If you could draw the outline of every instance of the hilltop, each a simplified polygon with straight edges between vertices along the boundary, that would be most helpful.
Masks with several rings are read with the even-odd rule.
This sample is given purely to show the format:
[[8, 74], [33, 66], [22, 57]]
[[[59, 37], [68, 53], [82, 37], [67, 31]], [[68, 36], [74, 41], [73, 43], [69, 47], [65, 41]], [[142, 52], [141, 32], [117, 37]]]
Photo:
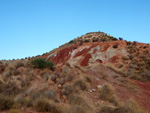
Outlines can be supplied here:
[[126, 41], [121, 38], [118, 39], [103, 32], [91, 32], [76, 38], [65, 44], [51, 51], [35, 57], [27, 58], [19, 60], [15, 60], [7, 61], [6, 60], [0, 61], [0, 95], [5, 98], [0, 98], [0, 109], [2, 113], [7, 112], [5, 113], [14, 111], [23, 113], [30, 112], [34, 113], [38, 112], [63, 113], [127, 113], [131, 112], [132, 113], [150, 113], [150, 97], [150, 44], [135, 42]]

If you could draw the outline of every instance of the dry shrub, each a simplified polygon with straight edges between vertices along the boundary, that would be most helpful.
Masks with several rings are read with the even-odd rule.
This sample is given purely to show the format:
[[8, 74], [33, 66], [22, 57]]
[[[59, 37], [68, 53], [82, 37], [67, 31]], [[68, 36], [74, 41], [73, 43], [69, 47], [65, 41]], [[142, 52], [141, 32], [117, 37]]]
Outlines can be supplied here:
[[113, 108], [109, 106], [104, 106], [100, 107], [99, 111], [97, 112], [100, 113], [147, 113], [141, 109], [132, 99], [131, 101], [129, 101], [122, 105], [115, 108], [113, 106]]
[[145, 82], [146, 80], [139, 75], [133, 75], [129, 78], [131, 79], [140, 81]]
[[99, 108], [101, 109], [98, 110], [98, 113], [114, 113], [113, 110], [115, 110], [111, 107], [107, 106], [103, 106]]
[[0, 73], [1, 73], [5, 70], [6, 66], [1, 62], [0, 63]]
[[122, 106], [117, 107], [119, 108], [114, 109], [114, 113], [147, 113], [143, 111], [143, 110], [136, 104], [137, 103], [132, 100], [126, 103]]
[[16, 69], [20, 67], [24, 67], [24, 63], [20, 60], [21, 61], [18, 61], [14, 64], [15, 68]]
[[6, 110], [10, 109], [13, 105], [14, 104], [14, 100], [10, 97], [2, 95], [0, 95], [0, 110], [3, 111], [1, 110]]
[[29, 98], [20, 98], [16, 100], [16, 103], [22, 106], [27, 107], [32, 107], [33, 105], [32, 104], [32, 100]]
[[88, 112], [87, 111], [87, 110], [80, 106], [76, 105], [71, 105], [69, 109], [66, 113], [90, 113]]
[[65, 76], [65, 81], [67, 82], [72, 81], [73, 77], [71, 74], [69, 74]]
[[122, 59], [125, 60], [129, 60], [129, 57], [125, 56], [123, 56]]
[[81, 80], [77, 80], [74, 84], [75, 87], [81, 90], [83, 90], [83, 91], [88, 89], [87, 83], [85, 81]]
[[8, 82], [10, 83], [0, 85], [0, 93], [2, 93], [6, 95], [14, 95], [18, 94], [21, 90], [19, 89], [15, 83], [12, 83]]
[[16, 109], [12, 109], [11, 108], [10, 113], [20, 113], [20, 111]]
[[30, 98], [33, 102], [34, 101], [38, 99], [40, 99], [44, 98], [41, 92], [39, 91], [35, 92], [30, 96]]
[[44, 96], [49, 99], [53, 99], [56, 95], [54, 91], [50, 90], [46, 90], [48, 91], [45, 91]]
[[53, 102], [51, 101], [49, 101], [45, 99], [39, 99], [35, 101], [34, 104], [34, 109], [35, 107], [36, 111], [41, 112], [46, 112], [59, 113], [63, 113], [62, 108], [61, 108]]
[[112, 86], [110, 85], [104, 85], [100, 90], [99, 88], [100, 98], [100, 99], [108, 101], [116, 105], [118, 104], [118, 103], [116, 99], [114, 94], [114, 90]]
[[90, 110], [90, 106], [88, 104], [82, 97], [74, 95], [70, 95], [68, 99], [68, 102], [69, 104], [79, 106], [87, 110]]
[[62, 91], [62, 94], [67, 96], [73, 93], [74, 89], [75, 88], [71, 85], [65, 85]]

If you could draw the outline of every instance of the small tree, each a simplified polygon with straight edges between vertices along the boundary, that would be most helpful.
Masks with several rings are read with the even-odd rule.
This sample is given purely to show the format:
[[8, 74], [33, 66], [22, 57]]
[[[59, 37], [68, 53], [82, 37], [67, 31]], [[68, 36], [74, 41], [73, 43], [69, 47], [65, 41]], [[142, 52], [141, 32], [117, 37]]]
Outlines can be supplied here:
[[42, 69], [47, 67], [51, 69], [52, 71], [54, 69], [54, 65], [52, 61], [48, 61], [44, 59], [40, 58], [37, 58], [31, 61], [32, 65], [36, 68]]

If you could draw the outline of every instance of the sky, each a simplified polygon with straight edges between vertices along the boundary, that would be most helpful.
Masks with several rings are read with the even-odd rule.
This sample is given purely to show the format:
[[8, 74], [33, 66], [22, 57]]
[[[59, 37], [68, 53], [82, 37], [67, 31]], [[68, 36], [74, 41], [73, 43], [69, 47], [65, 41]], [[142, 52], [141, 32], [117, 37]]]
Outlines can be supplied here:
[[73, 39], [85, 34], [89, 32], [94, 32], [101, 31], [111, 35], [115, 37], [121, 37], [125, 40], [142, 42], [146, 43], [150, 43], [150, 0], [0, 0], [0, 60], [7, 59], [5, 60], [13, 59], [17, 59], [39, 55], [57, 48], [63, 44], [68, 42]]

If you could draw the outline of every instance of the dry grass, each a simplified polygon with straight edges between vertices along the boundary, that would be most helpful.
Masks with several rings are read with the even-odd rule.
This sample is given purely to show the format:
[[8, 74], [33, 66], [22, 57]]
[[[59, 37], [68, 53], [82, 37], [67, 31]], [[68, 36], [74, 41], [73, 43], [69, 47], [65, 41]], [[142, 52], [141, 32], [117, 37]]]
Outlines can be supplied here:
[[98, 113], [147, 113], [140, 108], [137, 104], [135, 104], [137, 103], [132, 100], [129, 101], [124, 104], [120, 106], [115, 107], [117, 108], [108, 106], [105, 105], [100, 107], [100, 110], [99, 108]]
[[10, 113], [20, 113], [20, 111], [16, 109], [12, 109], [11, 108]]
[[35, 101], [34, 104], [34, 109], [35, 107], [36, 111], [41, 112], [46, 112], [59, 113], [63, 113], [63, 112], [62, 108], [55, 104], [54, 102], [46, 100], [47, 99], [39, 99]]
[[76, 95], [70, 95], [68, 99], [68, 103], [74, 106], [74, 105], [79, 106], [85, 109], [86, 110], [90, 110], [91, 109], [87, 102], [81, 97]]
[[113, 109], [114, 110], [112, 107], [106, 106], [101, 106], [97, 113], [114, 113]]
[[68, 111], [64, 113], [90, 113], [88, 110], [83, 108], [83, 107], [76, 105], [70, 105], [70, 107]]
[[80, 79], [80, 80], [75, 81], [74, 86], [78, 89], [83, 90], [83, 91], [88, 89], [88, 87], [87, 83], [83, 80]]
[[147, 113], [141, 109], [136, 103], [135, 101], [131, 100], [129, 101], [122, 106], [120, 106], [115, 109], [114, 108], [114, 113]]
[[62, 91], [63, 95], [69, 96], [69, 95], [73, 93], [74, 89], [75, 88], [71, 85], [65, 85]]
[[7, 110], [11, 108], [12, 108], [13, 104], [14, 104], [14, 100], [10, 97], [2, 95], [0, 95], [0, 110], [2, 111], [3, 110]]
[[111, 102], [112, 103], [116, 105], [118, 105], [118, 103], [116, 99], [114, 94], [114, 90], [112, 86], [110, 85], [104, 85], [100, 90], [99, 88], [99, 92], [100, 96], [99, 94], [100, 98], [100, 99]]
[[16, 100], [16, 103], [20, 105], [17, 106], [31, 107], [34, 106], [32, 104], [32, 100], [29, 98], [20, 98]]

